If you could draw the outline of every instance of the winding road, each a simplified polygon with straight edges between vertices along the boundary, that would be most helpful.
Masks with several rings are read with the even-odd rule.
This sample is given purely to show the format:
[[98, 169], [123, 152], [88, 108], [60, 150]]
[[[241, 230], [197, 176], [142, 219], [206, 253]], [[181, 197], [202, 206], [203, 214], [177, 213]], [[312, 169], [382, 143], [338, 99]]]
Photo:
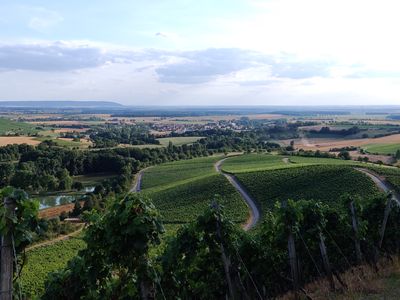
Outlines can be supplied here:
[[390, 185], [385, 181], [386, 180], [374, 172], [370, 170], [361, 168], [355, 168], [356, 170], [361, 172], [365, 174], [372, 179], [375, 184], [377, 185], [380, 190], [386, 193], [387, 193], [391, 192], [393, 196], [392, 198], [400, 207], [400, 197], [398, 193], [394, 192]]
[[215, 163], [215, 170], [219, 173], [225, 176], [227, 179], [231, 184], [240, 194], [249, 208], [250, 210], [250, 216], [249, 218], [243, 226], [243, 229], [247, 231], [254, 227], [260, 219], [260, 212], [257, 206], [256, 202], [247, 192], [241, 185], [237, 179], [232, 175], [224, 172], [221, 168], [222, 163], [228, 158], [224, 158]]

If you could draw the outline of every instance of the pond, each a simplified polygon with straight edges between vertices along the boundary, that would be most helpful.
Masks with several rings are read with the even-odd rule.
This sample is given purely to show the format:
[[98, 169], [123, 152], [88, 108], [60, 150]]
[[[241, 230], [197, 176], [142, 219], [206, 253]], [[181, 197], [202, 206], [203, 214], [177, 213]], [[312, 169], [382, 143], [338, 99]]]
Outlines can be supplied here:
[[50, 194], [44, 195], [33, 196], [33, 198], [35, 198], [39, 200], [39, 210], [43, 209], [56, 206], [72, 203], [76, 200], [80, 200], [84, 198], [86, 193], [94, 191], [95, 187], [85, 187], [81, 192], [69, 193]]

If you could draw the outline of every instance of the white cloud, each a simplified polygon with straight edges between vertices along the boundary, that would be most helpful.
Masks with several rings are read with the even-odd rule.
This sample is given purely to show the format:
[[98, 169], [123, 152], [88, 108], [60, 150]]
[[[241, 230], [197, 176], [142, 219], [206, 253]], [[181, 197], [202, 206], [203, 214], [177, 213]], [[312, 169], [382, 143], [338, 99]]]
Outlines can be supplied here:
[[58, 12], [41, 7], [23, 6], [21, 9], [30, 16], [29, 20], [27, 25], [32, 29], [39, 32], [45, 32], [51, 29], [59, 23], [63, 21], [64, 19]]

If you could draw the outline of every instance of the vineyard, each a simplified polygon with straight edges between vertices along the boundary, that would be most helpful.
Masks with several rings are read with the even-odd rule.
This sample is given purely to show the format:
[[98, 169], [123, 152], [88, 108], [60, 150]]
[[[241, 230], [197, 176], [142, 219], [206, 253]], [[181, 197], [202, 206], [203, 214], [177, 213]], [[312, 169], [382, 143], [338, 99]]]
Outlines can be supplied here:
[[212, 157], [205, 157], [179, 161], [168, 163], [162, 164], [148, 169], [144, 174], [142, 180], [142, 189], [146, 189], [163, 186], [170, 184], [175, 184], [183, 180], [188, 180], [199, 177], [204, 176], [210, 175], [215, 173], [214, 168], [214, 163], [222, 158], [219, 156], [214, 156]]
[[228, 216], [236, 223], [244, 223], [248, 216], [248, 208], [241, 198], [239, 194], [224, 177], [218, 174], [214, 174], [209, 176], [200, 178], [192, 181], [163, 189], [151, 190], [142, 191], [151, 198], [155, 206], [161, 213], [163, 222], [169, 224], [180, 224], [192, 221], [209, 206], [212, 200], [216, 199], [220, 204], [224, 206]]
[[27, 261], [21, 274], [21, 281], [24, 291], [29, 295], [41, 295], [44, 290], [44, 283], [49, 273], [60, 269], [66, 266], [67, 262], [72, 258], [77, 255], [78, 251], [85, 247], [85, 242], [79, 238], [70, 238], [72, 239], [62, 241], [49, 245], [31, 250], [27, 252]]
[[148, 195], [161, 213], [163, 222], [167, 224], [183, 224], [192, 221], [209, 206], [212, 200], [216, 199], [219, 203], [225, 207], [228, 216], [236, 223], [242, 223], [248, 218], [248, 208], [241, 198], [240, 194], [232, 186], [222, 175], [216, 173], [214, 166], [215, 162], [221, 159], [221, 155], [216, 157], [200, 158], [163, 164], [150, 168], [144, 173], [142, 186], [144, 194]]
[[280, 168], [301, 167], [311, 165], [359, 165], [358, 162], [337, 159], [294, 156], [286, 156], [266, 154], [248, 154], [245, 155], [233, 157], [226, 160], [223, 165], [223, 171], [230, 173], [242, 173], [276, 169]]
[[370, 178], [350, 167], [345, 166], [325, 165], [318, 165], [314, 166], [306, 166], [299, 168], [280, 169], [276, 170], [244, 173], [238, 173], [236, 176], [242, 184], [249, 192], [261, 205], [263, 211], [271, 208], [277, 201], [308, 199], [317, 200], [332, 204], [336, 202], [344, 193], [369, 197], [378, 194], [379, 192]]

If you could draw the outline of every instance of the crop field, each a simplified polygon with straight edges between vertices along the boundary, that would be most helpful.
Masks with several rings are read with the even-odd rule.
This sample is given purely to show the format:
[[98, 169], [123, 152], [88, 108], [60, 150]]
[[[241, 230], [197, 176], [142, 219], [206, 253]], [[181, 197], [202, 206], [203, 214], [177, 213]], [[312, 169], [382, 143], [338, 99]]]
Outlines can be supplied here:
[[399, 149], [400, 151], [400, 143], [391, 143], [393, 144], [387, 143], [389, 144], [371, 144], [363, 146], [363, 149], [369, 152], [369, 153], [386, 154], [386, 155], [391, 154], [395, 154]]
[[162, 215], [164, 222], [168, 224], [182, 224], [194, 220], [215, 199], [224, 206], [228, 215], [237, 223], [243, 223], [248, 217], [248, 208], [241, 198], [240, 194], [231, 186], [224, 176], [216, 173], [214, 166], [215, 162], [221, 159], [221, 155], [212, 157], [200, 158], [163, 164], [148, 169], [144, 174], [142, 183], [143, 193], [149, 196]]
[[189, 182], [177, 183], [173, 186], [168, 186], [164, 189], [152, 189], [142, 191], [151, 198], [154, 204], [161, 213], [163, 221], [167, 224], [182, 224], [192, 221], [206, 209], [211, 204], [214, 199], [225, 208], [227, 214], [235, 223], [244, 223], [248, 217], [248, 209], [246, 205], [239, 194], [226, 179], [223, 175], [216, 174], [198, 178]]
[[266, 154], [249, 154], [245, 155], [233, 157], [226, 160], [222, 166], [223, 170], [230, 173], [242, 173], [266, 170], [271, 170], [281, 168], [286, 168], [299, 167], [311, 165], [353, 165], [358, 164], [357, 162], [338, 159], [292, 156], [286, 156]]
[[66, 266], [67, 262], [77, 254], [79, 250], [85, 248], [85, 242], [79, 238], [72, 238], [67, 240], [57, 242], [53, 244], [33, 249], [27, 252], [27, 261], [21, 273], [21, 278], [23, 290], [29, 295], [36, 295], [40, 296], [44, 290], [44, 283], [49, 273], [53, 272]]
[[110, 179], [116, 176], [116, 174], [112, 173], [92, 173], [94, 174], [90, 174], [74, 176], [73, 179], [75, 181], [81, 182], [85, 187], [91, 187], [95, 186], [103, 181], [103, 180]]
[[[348, 146], [361, 147], [368, 145], [394, 144], [400, 144], [400, 134], [393, 134], [393, 135], [376, 138], [350, 139], [346, 140], [342, 138], [312, 138], [306, 139], [306, 138], [294, 140], [296, 148], [301, 148], [305, 150], [314, 150], [328, 151], [332, 148], [340, 148]], [[282, 142], [282, 144], [288, 145], [290, 143], [290, 139]]]
[[5, 136], [0, 136], [0, 146], [4, 146], [12, 144], [20, 144], [37, 145], [41, 142], [36, 139], [37, 138], [26, 136], [11, 136], [3, 137]]
[[162, 164], [154, 167], [149, 168], [144, 174], [142, 180], [142, 188], [145, 189], [156, 187], [160, 187], [165, 185], [172, 184], [185, 180], [189, 180], [195, 178], [215, 174], [214, 165], [218, 160], [222, 159], [222, 156], [213, 156], [209, 157], [204, 157], [196, 158], [188, 160], [184, 160]]
[[303, 199], [312, 200], [318, 200], [330, 203], [335, 203], [343, 193], [347, 193], [364, 197], [368, 197], [379, 193], [379, 192], [372, 180], [364, 174], [348, 166], [332, 165], [312, 165], [299, 168], [293, 168], [273, 170], [257, 172], [239, 173], [236, 175], [238, 179], [247, 190], [260, 204], [264, 211], [272, 207], [276, 201], [284, 201], [289, 199], [298, 200]]
[[4, 118], [0, 118], [0, 134], [1, 136], [8, 135], [29, 135], [37, 133], [38, 131], [34, 126], [28, 123], [21, 122], [17, 122], [9, 119]]

